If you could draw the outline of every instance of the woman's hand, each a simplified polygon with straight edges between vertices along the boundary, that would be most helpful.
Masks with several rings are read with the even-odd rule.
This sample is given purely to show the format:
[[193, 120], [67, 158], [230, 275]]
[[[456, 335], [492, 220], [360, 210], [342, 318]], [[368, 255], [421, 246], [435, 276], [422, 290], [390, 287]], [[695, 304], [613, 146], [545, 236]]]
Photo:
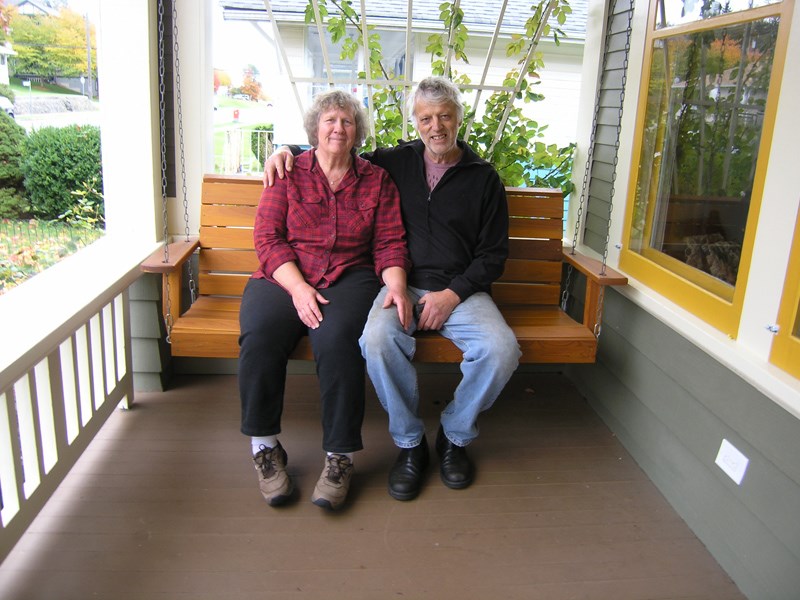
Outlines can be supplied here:
[[288, 262], [281, 265], [273, 272], [272, 277], [290, 294], [294, 306], [301, 321], [310, 328], [314, 329], [318, 328], [323, 318], [321, 310], [319, 305], [330, 303], [315, 288], [306, 282], [295, 262]]
[[330, 303], [318, 291], [307, 283], [304, 282], [296, 286], [290, 291], [293, 303], [299, 317], [304, 324], [312, 329], [318, 328], [323, 318], [322, 312], [319, 305]]
[[404, 329], [408, 330], [412, 322], [412, 316], [413, 306], [407, 294], [406, 279], [407, 275], [404, 269], [397, 267], [389, 267], [382, 272], [381, 276], [387, 288], [387, 292], [382, 306], [385, 310], [393, 305], [397, 307], [398, 315], [400, 322]]

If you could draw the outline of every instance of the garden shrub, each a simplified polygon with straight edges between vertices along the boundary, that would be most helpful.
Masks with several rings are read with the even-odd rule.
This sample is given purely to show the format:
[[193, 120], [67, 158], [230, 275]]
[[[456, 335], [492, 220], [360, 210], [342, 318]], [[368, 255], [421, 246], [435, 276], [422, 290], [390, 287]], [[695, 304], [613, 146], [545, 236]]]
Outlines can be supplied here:
[[24, 216], [28, 213], [29, 207], [23, 195], [23, 173], [20, 166], [24, 142], [26, 135], [25, 130], [3, 111], [0, 109], [0, 218], [19, 218]]
[[12, 103], [15, 101], [15, 94], [12, 88], [8, 85], [4, 84], [0, 84], [0, 95], [7, 97]]
[[272, 137], [274, 129], [272, 124], [260, 124], [253, 127], [251, 133], [251, 141], [250, 139], [251, 150], [261, 165], [262, 170], [264, 167], [265, 160], [271, 155], [273, 150]]
[[100, 129], [95, 126], [71, 125], [63, 128], [47, 127], [35, 131], [28, 135], [25, 143], [21, 165], [24, 176], [24, 183], [33, 214], [39, 218], [56, 219], [68, 213], [77, 200], [73, 192], [84, 190], [87, 183], [94, 180], [102, 182], [100, 146]]

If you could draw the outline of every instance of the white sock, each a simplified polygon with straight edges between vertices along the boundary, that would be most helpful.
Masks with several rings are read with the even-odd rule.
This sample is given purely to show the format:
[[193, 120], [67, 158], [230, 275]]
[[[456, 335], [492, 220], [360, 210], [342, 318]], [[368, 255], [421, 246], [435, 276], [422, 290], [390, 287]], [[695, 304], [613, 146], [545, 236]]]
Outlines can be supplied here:
[[354, 453], [343, 453], [327, 452], [327, 456], [331, 456], [332, 454], [336, 454], [340, 455], [345, 456], [349, 459], [351, 463], [353, 463], [354, 455]]
[[278, 444], [278, 439], [276, 435], [269, 436], [261, 436], [257, 437], [255, 436], [251, 438], [252, 452], [254, 456], [259, 452], [262, 445], [268, 448], [275, 448]]

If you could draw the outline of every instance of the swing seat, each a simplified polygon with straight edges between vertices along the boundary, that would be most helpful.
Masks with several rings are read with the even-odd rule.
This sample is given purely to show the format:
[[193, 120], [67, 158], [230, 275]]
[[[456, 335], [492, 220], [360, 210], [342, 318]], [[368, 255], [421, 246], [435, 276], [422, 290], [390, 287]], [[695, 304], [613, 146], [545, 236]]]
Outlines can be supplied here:
[[[563, 196], [561, 190], [540, 188], [507, 188], [510, 222], [509, 233], [510, 251], [504, 274], [493, 286], [491, 294], [517, 338], [522, 352], [521, 363], [592, 363], [595, 359], [600, 315], [598, 311], [605, 286], [627, 284], [627, 277], [606, 267], [603, 273], [601, 261], [577, 254], [562, 246]], [[243, 289], [249, 277], [258, 267], [253, 238], [253, 226], [262, 188], [261, 177], [234, 175], [205, 175], [203, 181], [200, 238], [169, 244], [169, 261], [165, 261], [163, 250], [153, 254], [142, 266], [143, 271], [163, 274], [163, 311], [169, 330], [172, 356], [231, 358], [238, 357], [239, 310]], [[458, 363], [463, 358], [457, 347], [435, 332], [418, 332], [415, 362]], [[586, 278], [583, 322], [575, 320], [560, 308], [562, 272], [566, 263]], [[183, 265], [198, 250], [198, 292], [196, 300], [180, 316]], [[293, 352], [291, 359], [314, 360], [308, 338], [302, 338]]]

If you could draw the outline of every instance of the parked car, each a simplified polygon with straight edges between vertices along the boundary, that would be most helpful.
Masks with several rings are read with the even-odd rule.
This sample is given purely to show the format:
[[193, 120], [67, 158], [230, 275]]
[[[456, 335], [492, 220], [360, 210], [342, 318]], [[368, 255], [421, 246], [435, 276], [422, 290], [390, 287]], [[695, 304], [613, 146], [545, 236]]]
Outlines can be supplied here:
[[0, 96], [0, 106], [10, 117], [14, 118], [14, 107], [12, 102], [8, 98], [4, 96]]

